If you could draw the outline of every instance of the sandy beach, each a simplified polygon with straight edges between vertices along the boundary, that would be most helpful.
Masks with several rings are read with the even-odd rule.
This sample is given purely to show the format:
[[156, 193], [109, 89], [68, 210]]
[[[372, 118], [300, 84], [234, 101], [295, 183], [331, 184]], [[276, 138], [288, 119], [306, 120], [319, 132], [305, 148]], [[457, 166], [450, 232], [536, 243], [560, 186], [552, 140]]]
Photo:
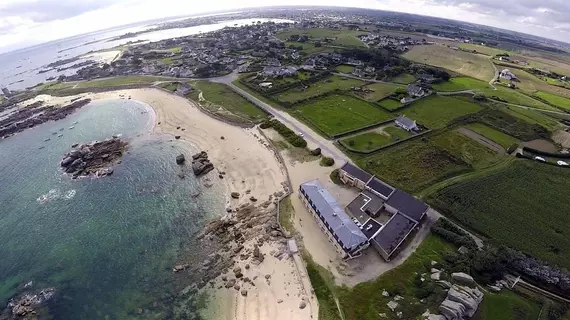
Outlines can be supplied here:
[[[226, 198], [227, 208], [235, 208], [249, 202], [252, 195], [261, 202], [272, 198], [276, 192], [284, 190], [283, 184], [287, 181], [285, 168], [279, 163], [273, 150], [256, 128], [246, 129], [233, 126], [212, 118], [199, 110], [192, 101], [157, 89], [136, 89], [96, 93], [91, 93], [65, 97], [40, 96], [24, 104], [28, 104], [41, 100], [52, 105], [63, 105], [78, 97], [90, 98], [94, 101], [109, 99], [130, 99], [149, 105], [155, 111], [153, 133], [181, 136], [180, 140], [207, 152], [216, 169], [202, 179], [219, 179], [218, 172], [225, 171]], [[209, 298], [208, 308], [204, 311], [207, 317], [213, 319], [238, 319], [242, 320], [269, 319], [318, 319], [318, 303], [314, 294], [300, 254], [278, 254], [285, 253], [287, 246], [281, 241], [266, 241], [258, 248], [265, 257], [264, 262], [258, 263], [236, 259], [234, 266], [240, 266], [245, 277], [249, 278], [251, 282], [241, 282], [242, 288], [248, 291], [246, 296], [239, 290], [225, 287], [221, 276], [216, 279], [214, 285], [206, 287]], [[243, 243], [246, 251], [252, 253], [254, 240]], [[231, 192], [239, 192], [242, 196], [236, 200], [230, 197]], [[226, 277], [233, 276], [232, 271], [228, 270]], [[267, 209], [272, 211], [276, 207], [272, 205]]]

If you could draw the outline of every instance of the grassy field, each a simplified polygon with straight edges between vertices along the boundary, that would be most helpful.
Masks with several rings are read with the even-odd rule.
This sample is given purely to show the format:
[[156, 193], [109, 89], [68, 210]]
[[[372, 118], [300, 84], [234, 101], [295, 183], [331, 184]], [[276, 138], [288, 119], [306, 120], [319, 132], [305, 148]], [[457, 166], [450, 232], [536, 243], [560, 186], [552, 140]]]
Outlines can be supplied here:
[[537, 320], [540, 313], [540, 306], [535, 302], [508, 290], [504, 290], [500, 293], [485, 293], [484, 299], [480, 306], [479, 316], [474, 316], [474, 319], [485, 320], [510, 320], [514, 319], [521, 320]]
[[532, 98], [517, 90], [508, 88], [498, 85], [496, 85], [497, 90], [487, 89], [482, 89], [476, 90], [482, 93], [489, 98], [493, 98], [496, 97], [504, 100], [509, 103], [519, 105], [531, 107], [540, 109], [556, 111], [556, 108], [546, 104], [542, 102]]
[[65, 89], [69, 88], [74, 87], [78, 89], [83, 88], [92, 88], [109, 87], [126, 85], [139, 84], [152, 84], [157, 81], [164, 81], [173, 80], [174, 78], [165, 77], [145, 76], [119, 76], [121, 77], [116, 77], [100, 80], [82, 81], [75, 84], [67, 83], [63, 82], [54, 84], [48, 88], [51, 89]]
[[378, 103], [384, 108], [391, 111], [396, 110], [402, 107], [402, 104], [398, 101], [391, 99], [384, 99], [378, 102]]
[[570, 98], [570, 90], [565, 88], [554, 86], [530, 73], [519, 69], [512, 69], [511, 71], [516, 74], [520, 81], [516, 84], [521, 90], [527, 93], [532, 94], [540, 91], [567, 98]]
[[556, 120], [538, 111], [532, 110], [524, 109], [517, 107], [508, 106], [502, 109], [502, 110], [507, 113], [514, 116], [531, 124], [538, 124], [546, 128], [550, 131], [552, 131], [561, 126]]
[[501, 157], [494, 151], [486, 147], [474, 140], [456, 131], [446, 131], [430, 138], [433, 144], [470, 165], [476, 169], [488, 167], [499, 161]]
[[570, 111], [570, 99], [566, 98], [556, 95], [549, 93], [540, 91], [535, 93], [535, 95], [547, 101], [552, 104], [564, 109]]
[[459, 47], [463, 49], [472, 50], [476, 50], [477, 52], [491, 56], [495, 56], [499, 54], [508, 53], [510, 53], [508, 51], [496, 48], [474, 44], [460, 44]]
[[294, 111], [326, 134], [330, 136], [359, 128], [392, 118], [393, 116], [379, 108], [359, 99], [350, 96], [336, 95], [331, 95], [317, 100], [312, 101], [297, 108]]
[[496, 241], [563, 268], [570, 268], [570, 238], [566, 233], [570, 226], [570, 203], [566, 192], [570, 187], [570, 170], [553, 166], [536, 163], [528, 160], [520, 160], [505, 169], [476, 179], [460, 182], [443, 189], [428, 197], [428, 202], [443, 213], [454, 218], [478, 232]]
[[521, 142], [519, 140], [511, 136], [480, 123], [474, 123], [466, 126], [466, 128], [475, 132], [491, 140], [500, 145], [506, 149], [513, 144]]
[[434, 84], [432, 86], [434, 90], [439, 91], [458, 91], [478, 89], [490, 88], [487, 82], [467, 77], [456, 77], [449, 80], [445, 82]]
[[331, 45], [351, 47], [361, 47], [366, 46], [360, 40], [357, 36], [361, 34], [365, 34], [365, 32], [356, 31], [352, 31], [347, 29], [341, 29], [339, 30], [333, 29], [315, 28], [303, 29], [293, 28], [280, 32], [276, 35], [278, 39], [282, 40], [286, 40], [292, 35], [306, 35], [312, 39], [335, 38]]
[[354, 69], [354, 67], [349, 65], [340, 65], [336, 67], [336, 71], [341, 72], [339, 73], [343, 73], [350, 74]]
[[396, 77], [392, 78], [392, 82], [402, 84], [408, 84], [413, 82], [416, 81], [416, 78], [412, 75], [408, 73], [402, 73]]
[[451, 97], [439, 96], [434, 95], [420, 100], [412, 104], [412, 106], [404, 110], [403, 112], [406, 116], [431, 129], [443, 128], [452, 120], [461, 116], [479, 111], [481, 107], [474, 103], [461, 99]]
[[469, 166], [460, 160], [454, 158], [430, 143], [416, 139], [402, 143], [376, 153], [369, 157], [362, 158], [357, 160], [357, 164], [366, 171], [377, 175], [382, 179], [395, 186], [412, 193], [417, 192], [434, 183], [462, 172], [470, 170]]
[[[444, 253], [455, 251], [454, 247], [435, 235], [428, 235], [427, 237], [410, 257], [402, 264], [396, 268], [385, 273], [375, 280], [359, 284], [352, 288], [344, 287], [337, 289], [339, 301], [346, 319], [371, 320], [381, 319], [378, 313], [385, 313], [389, 319], [398, 319], [386, 304], [397, 294], [405, 298], [399, 301], [398, 311], [403, 312], [402, 319], [420, 319], [423, 312], [428, 308], [437, 309], [437, 305], [445, 296], [445, 292], [441, 290], [427, 297], [423, 303], [419, 303], [419, 298], [415, 295], [416, 286], [414, 282], [417, 273], [429, 273], [430, 261], [442, 262]], [[389, 291], [391, 297], [382, 296], [383, 290]]]
[[361, 86], [365, 83], [359, 80], [334, 75], [326, 79], [317, 82], [310, 85], [308, 89], [304, 90], [300, 88], [293, 88], [285, 91], [277, 95], [277, 100], [284, 102], [289, 102], [293, 103], [297, 101], [321, 95], [328, 92], [336, 90], [347, 90], [355, 86]]
[[[199, 94], [195, 91], [202, 91], [204, 99], [214, 105], [213, 107], [220, 106], [229, 112], [240, 117], [256, 122], [260, 122], [267, 118], [267, 114], [247, 100], [235, 92], [229, 87], [227, 85], [205, 81], [197, 81], [192, 83], [197, 90], [195, 90], [194, 95]], [[197, 101], [198, 101], [197, 96], [191, 97]]]
[[325, 320], [342, 320], [337, 307], [334, 297], [334, 288], [335, 290], [334, 280], [331, 272], [325, 269], [313, 261], [312, 258], [308, 252], [304, 251], [303, 254], [303, 259], [306, 264], [306, 269], [319, 304], [319, 312], [318, 319]]
[[400, 86], [386, 83], [374, 83], [366, 86], [366, 88], [373, 90], [373, 92], [365, 93], [359, 93], [357, 94], [366, 100], [371, 101], [377, 101], [382, 99], [394, 93], [398, 87], [404, 87]]
[[412, 61], [431, 65], [444, 68], [470, 77], [485, 81], [490, 81], [494, 76], [494, 70], [488, 58], [484, 56], [473, 54], [458, 50], [454, 50], [441, 45], [422, 45], [420, 46], [415, 46], [409, 51], [404, 54], [403, 57]]
[[389, 144], [398, 140], [402, 140], [410, 136], [412, 134], [397, 127], [387, 127], [380, 131], [367, 132], [356, 136], [346, 138], [340, 141], [342, 144], [356, 150], [362, 151], [366, 151], [375, 149], [382, 146]]

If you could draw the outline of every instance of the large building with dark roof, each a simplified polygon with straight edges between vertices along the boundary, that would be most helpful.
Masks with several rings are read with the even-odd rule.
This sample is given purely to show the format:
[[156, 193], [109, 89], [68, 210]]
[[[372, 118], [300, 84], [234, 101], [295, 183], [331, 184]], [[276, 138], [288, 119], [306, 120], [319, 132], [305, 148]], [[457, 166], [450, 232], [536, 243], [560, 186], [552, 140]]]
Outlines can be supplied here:
[[322, 230], [327, 236], [329, 240], [335, 249], [343, 258], [348, 259], [356, 257], [360, 255], [362, 250], [369, 246], [369, 239], [349, 216], [337, 201], [324, 187], [318, 179], [304, 183], [299, 186], [299, 196], [302, 202], [313, 216]]
[[385, 260], [390, 261], [409, 235], [420, 226], [429, 209], [428, 205], [402, 190], [394, 188], [376, 177], [353, 165], [346, 163], [340, 170], [340, 178], [346, 184], [356, 187], [363, 191], [347, 206], [348, 211], [362, 223], [362, 230], [371, 244]]

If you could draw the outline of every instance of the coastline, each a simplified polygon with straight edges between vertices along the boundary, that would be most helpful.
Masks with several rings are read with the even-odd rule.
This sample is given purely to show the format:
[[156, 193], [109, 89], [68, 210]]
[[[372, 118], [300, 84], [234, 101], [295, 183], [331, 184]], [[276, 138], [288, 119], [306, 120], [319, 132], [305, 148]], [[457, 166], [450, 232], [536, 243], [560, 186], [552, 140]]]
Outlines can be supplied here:
[[[152, 88], [145, 88], [83, 94], [65, 97], [43, 97], [49, 104], [62, 105], [77, 97], [90, 98], [94, 102], [106, 100], [129, 100], [140, 103], [150, 112], [150, 134], [163, 134], [173, 137], [180, 136], [180, 142], [189, 143], [194, 150], [207, 152], [216, 169], [200, 179], [213, 181], [218, 180], [225, 185], [226, 209], [234, 211], [247, 205], [257, 206], [269, 216], [275, 213], [277, 199], [287, 190], [287, 171], [277, 158], [271, 144], [257, 129], [240, 128], [213, 118], [201, 111], [193, 102], [182, 97]], [[310, 319], [318, 316], [318, 303], [312, 289], [302, 261], [298, 255], [288, 256], [286, 240], [282, 238], [270, 238], [262, 233], [252, 233], [252, 237], [243, 243], [244, 251], [251, 255], [254, 246], [260, 236], [266, 238], [259, 247], [260, 254], [266, 257], [261, 263], [245, 260], [238, 255], [232, 258], [234, 267], [240, 266], [247, 281], [242, 283], [241, 291], [233, 287], [227, 288], [223, 279], [233, 277], [231, 269], [219, 276], [202, 289], [209, 297], [204, 311], [209, 318], [222, 319]], [[231, 197], [232, 191], [241, 194], [237, 200]], [[226, 212], [221, 212], [216, 216], [227, 216]], [[219, 176], [220, 172], [225, 172], [222, 180]], [[269, 204], [266, 209], [262, 209], [263, 204]], [[190, 158], [192, 154], [186, 154], [186, 159]], [[247, 295], [243, 295], [243, 290], [247, 290]]]

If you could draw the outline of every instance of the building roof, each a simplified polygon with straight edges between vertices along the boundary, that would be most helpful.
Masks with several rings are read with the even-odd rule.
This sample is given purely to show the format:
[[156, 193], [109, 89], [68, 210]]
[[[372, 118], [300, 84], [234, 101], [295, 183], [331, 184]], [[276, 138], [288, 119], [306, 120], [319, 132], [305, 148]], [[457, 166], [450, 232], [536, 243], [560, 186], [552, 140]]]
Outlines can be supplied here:
[[428, 205], [405, 192], [397, 188], [394, 193], [390, 196], [386, 202], [386, 204], [394, 208], [403, 214], [417, 222], [419, 222], [428, 209]]
[[413, 84], [409, 84], [407, 88], [407, 90], [409, 93], [419, 95], [424, 91], [423, 88], [417, 85]]
[[375, 220], [371, 218], [369, 218], [363, 225], [362, 231], [369, 239], [373, 238], [375, 234], [379, 231], [382, 226], [380, 223]]
[[310, 199], [318, 212], [321, 219], [329, 229], [345, 250], [349, 252], [356, 249], [368, 240], [368, 239], [358, 227], [350, 218], [343, 208], [329, 192], [322, 185], [318, 179], [303, 183], [300, 187], [304, 192], [308, 199]]
[[340, 168], [348, 174], [355, 178], [364, 182], [365, 183], [369, 181], [372, 177], [372, 175], [361, 169], [347, 162], [347, 163]]
[[412, 230], [417, 224], [417, 223], [409, 219], [401, 214], [395, 214], [373, 239], [373, 241], [377, 243], [387, 255], [388, 257], [397, 249], [400, 244]]
[[412, 128], [416, 126], [416, 122], [413, 120], [403, 115], [401, 115], [397, 117], [395, 121], [409, 128]]
[[388, 198], [390, 195], [394, 190], [394, 188], [384, 183], [375, 177], [369, 181], [367, 185], [370, 189], [378, 193], [385, 198]]

